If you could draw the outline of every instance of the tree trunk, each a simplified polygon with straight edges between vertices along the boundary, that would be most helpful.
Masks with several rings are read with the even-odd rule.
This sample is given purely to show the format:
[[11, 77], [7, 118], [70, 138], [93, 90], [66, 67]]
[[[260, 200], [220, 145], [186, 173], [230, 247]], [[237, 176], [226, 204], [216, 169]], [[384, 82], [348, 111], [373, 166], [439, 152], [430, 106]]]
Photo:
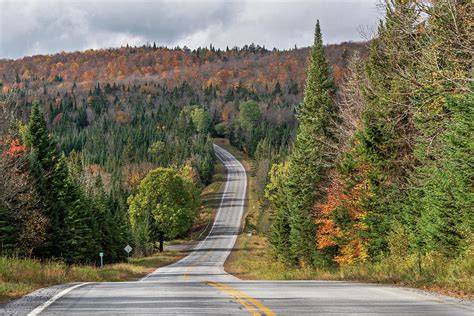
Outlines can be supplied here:
[[163, 247], [164, 241], [164, 234], [160, 234], [159, 239], [159, 252], [163, 252], [164, 250], [164, 245]]

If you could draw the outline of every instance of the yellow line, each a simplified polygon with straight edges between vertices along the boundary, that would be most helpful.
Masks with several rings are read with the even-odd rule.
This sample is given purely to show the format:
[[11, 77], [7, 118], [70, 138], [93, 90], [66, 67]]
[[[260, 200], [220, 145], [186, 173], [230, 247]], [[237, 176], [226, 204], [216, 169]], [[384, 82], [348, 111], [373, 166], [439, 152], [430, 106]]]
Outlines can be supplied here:
[[264, 305], [259, 301], [241, 292], [236, 289], [224, 284], [217, 282], [213, 282], [227, 289], [236, 293], [241, 297], [246, 299], [246, 300], [250, 302], [267, 315], [270, 316], [275, 316], [276, 314], [267, 307]]
[[189, 267], [186, 267], [184, 271], [183, 276], [184, 281], [187, 281], [188, 277], [188, 272], [190, 272], [191, 271], [193, 267], [191, 266], [187, 266]]
[[275, 316], [276, 314], [270, 309], [264, 305], [259, 301], [251, 297], [244, 293], [243, 293], [236, 289], [230, 286], [217, 282], [211, 282], [217, 285], [219, 285], [224, 288], [235, 293], [241, 297], [245, 299], [254, 305], [268, 316]]
[[238, 296], [231, 292], [227, 290], [222, 286], [218, 284], [213, 282], [207, 281], [206, 283], [218, 289], [224, 293], [232, 297], [238, 302], [245, 308], [254, 316], [259, 316], [261, 315], [254, 307], [250, 305], [244, 300], [243, 300]]

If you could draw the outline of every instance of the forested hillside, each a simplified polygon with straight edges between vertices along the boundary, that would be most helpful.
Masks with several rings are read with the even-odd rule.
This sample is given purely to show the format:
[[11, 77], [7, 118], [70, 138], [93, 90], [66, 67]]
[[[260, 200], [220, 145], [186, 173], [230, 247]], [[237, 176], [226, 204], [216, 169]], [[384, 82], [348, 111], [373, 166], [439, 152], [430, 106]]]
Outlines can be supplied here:
[[[161, 229], [152, 219], [144, 226], [143, 217], [138, 223], [134, 216], [143, 209], [143, 205], [129, 212], [129, 205], [140, 203], [139, 185], [148, 172], [158, 167], [172, 168], [199, 188], [211, 181], [215, 160], [212, 145], [212, 136], [228, 137], [232, 143], [257, 159], [255, 170], [261, 174], [264, 186], [270, 162], [284, 158], [294, 135], [295, 125], [294, 108], [301, 101], [306, 69], [308, 48], [286, 51], [270, 50], [254, 45], [222, 51], [212, 47], [193, 50], [182, 48], [168, 49], [154, 45], [31, 57], [0, 61], [2, 77], [2, 186], [6, 189], [2, 192], [0, 209], [2, 253], [62, 259], [68, 262], [95, 262], [99, 250], [108, 249], [108, 262], [121, 260], [126, 256], [122, 248], [129, 242], [138, 254], [149, 254], [155, 241], [184, 234], [194, 215], [192, 209], [180, 229], [158, 234]], [[333, 62], [332, 67], [341, 78], [349, 56], [356, 50], [365, 51], [363, 44], [345, 43], [326, 47], [327, 55]], [[164, 175], [148, 181], [170, 181], [174, 177], [163, 168]], [[137, 197], [127, 203], [129, 194]]]

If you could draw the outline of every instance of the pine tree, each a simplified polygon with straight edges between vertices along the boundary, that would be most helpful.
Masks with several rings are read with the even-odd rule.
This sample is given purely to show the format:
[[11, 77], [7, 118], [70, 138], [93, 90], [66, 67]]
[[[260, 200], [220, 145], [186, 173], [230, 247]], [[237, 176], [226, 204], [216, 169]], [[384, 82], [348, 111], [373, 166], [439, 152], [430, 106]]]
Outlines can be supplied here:
[[335, 108], [333, 102], [334, 87], [324, 50], [320, 26], [318, 20], [315, 30], [315, 38], [310, 55], [310, 64], [305, 89], [303, 102], [298, 109], [298, 115], [299, 125], [296, 139], [292, 153], [289, 158], [289, 172], [288, 187], [290, 210], [290, 244], [292, 260], [312, 264], [315, 260], [315, 245], [314, 238], [316, 228], [313, 213], [313, 205], [323, 194], [322, 189], [327, 171], [332, 165], [333, 160], [331, 144], [334, 140], [331, 129], [335, 114]]
[[[474, 218], [472, 208], [474, 201], [474, 194], [470, 188], [472, 188], [474, 176], [473, 168], [474, 160], [472, 153], [474, 132], [474, 112], [473, 107], [474, 99], [472, 95], [446, 99], [446, 106], [452, 114], [450, 122], [446, 129], [439, 137], [439, 146], [431, 151], [429, 157], [425, 157], [424, 163], [416, 169], [413, 179], [413, 186], [410, 191], [409, 200], [405, 214], [409, 221], [413, 223], [415, 236], [418, 245], [426, 251], [436, 251], [450, 257], [458, 255], [468, 244], [474, 228]], [[414, 208], [418, 212], [413, 212]]]

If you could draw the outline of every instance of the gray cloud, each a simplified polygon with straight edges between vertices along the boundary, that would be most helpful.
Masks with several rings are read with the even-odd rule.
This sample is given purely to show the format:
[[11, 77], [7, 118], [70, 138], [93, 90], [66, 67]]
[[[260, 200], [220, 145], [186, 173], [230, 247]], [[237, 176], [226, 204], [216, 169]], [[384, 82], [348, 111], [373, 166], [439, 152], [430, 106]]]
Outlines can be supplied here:
[[315, 20], [320, 18], [325, 42], [332, 43], [350, 40], [360, 40], [359, 28], [372, 28], [376, 25], [380, 15], [376, 7], [377, 0], [294, 0], [280, 1], [260, 0], [228, 1], [218, 0], [196, 1], [108, 0], [99, 1], [89, 0], [0, 0], [0, 58], [18, 58], [26, 55], [55, 53], [61, 51], [73, 51], [91, 48], [116, 47], [128, 44], [135, 45], [155, 42], [159, 45], [195, 47], [213, 45], [221, 48], [245, 45], [254, 42], [268, 47], [289, 48], [295, 46], [306, 46], [311, 45]]

